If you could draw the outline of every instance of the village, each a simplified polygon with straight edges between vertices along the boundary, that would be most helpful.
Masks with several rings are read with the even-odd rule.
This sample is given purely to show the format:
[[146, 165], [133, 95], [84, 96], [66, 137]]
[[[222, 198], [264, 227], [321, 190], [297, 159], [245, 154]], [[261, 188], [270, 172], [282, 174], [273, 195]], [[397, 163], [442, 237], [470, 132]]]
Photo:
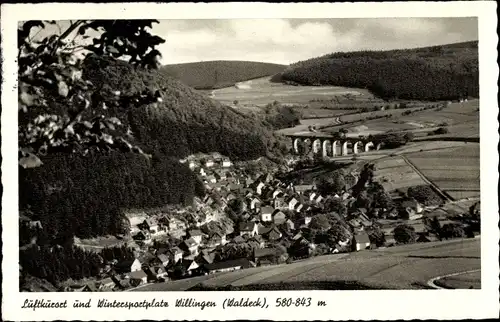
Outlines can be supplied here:
[[[121, 291], [149, 284], [203, 275], [232, 271], [252, 267], [287, 263], [312, 256], [365, 250], [380, 247], [389, 247], [396, 244], [393, 229], [396, 223], [415, 223], [416, 242], [425, 242], [439, 240], [429, 227], [433, 224], [422, 220], [423, 213], [430, 210], [413, 199], [406, 198], [399, 201], [396, 207], [389, 209], [377, 209], [369, 210], [355, 206], [355, 200], [349, 187], [340, 194], [320, 194], [315, 184], [296, 185], [276, 179], [272, 172], [262, 173], [258, 171], [252, 176], [233, 164], [230, 159], [216, 154], [215, 157], [204, 155], [191, 157], [181, 161], [197, 174], [204, 184], [207, 194], [202, 198], [195, 198], [192, 206], [150, 210], [125, 210], [129, 232], [126, 247], [133, 251], [134, 257], [126, 260], [106, 262], [102, 273], [103, 279], [90, 283], [78, 283], [65, 288], [71, 291]], [[333, 226], [318, 219], [325, 210], [325, 204], [332, 202], [348, 209], [343, 215], [333, 211], [328, 214]], [[359, 179], [359, 173], [353, 170], [350, 174], [353, 186]], [[376, 219], [367, 212], [378, 212]], [[450, 222], [445, 215], [440, 221]], [[368, 233], [375, 231], [374, 226], [379, 233]]]

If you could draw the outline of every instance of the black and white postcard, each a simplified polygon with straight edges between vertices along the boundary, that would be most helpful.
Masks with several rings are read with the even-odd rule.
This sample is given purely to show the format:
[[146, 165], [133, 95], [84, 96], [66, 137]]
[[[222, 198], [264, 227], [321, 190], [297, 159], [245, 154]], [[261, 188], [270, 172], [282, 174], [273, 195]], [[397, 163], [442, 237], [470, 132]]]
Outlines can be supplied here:
[[2, 232], [3, 319], [19, 321], [54, 320], [308, 320], [457, 319], [498, 317], [498, 135], [496, 2], [485, 1], [446, 2], [346, 3], [208, 3], [20, 4], [2, 5]]

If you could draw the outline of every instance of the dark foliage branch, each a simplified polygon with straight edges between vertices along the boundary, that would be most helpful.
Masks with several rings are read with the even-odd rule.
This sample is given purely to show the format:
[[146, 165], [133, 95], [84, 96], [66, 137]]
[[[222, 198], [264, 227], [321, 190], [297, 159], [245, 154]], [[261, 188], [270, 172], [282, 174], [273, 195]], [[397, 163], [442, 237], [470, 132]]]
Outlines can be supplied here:
[[159, 100], [158, 92], [146, 93], [128, 93], [124, 96], [118, 91], [104, 95], [98, 93], [92, 82], [82, 78], [83, 58], [90, 53], [104, 57], [122, 58], [134, 65], [146, 68], [157, 68], [160, 54], [154, 47], [164, 42], [162, 38], [152, 35], [148, 31], [157, 20], [134, 20], [130, 21], [110, 20], [78, 20], [73, 22], [59, 35], [51, 34], [38, 41], [32, 34], [34, 29], [43, 30], [49, 25], [55, 25], [56, 21], [28, 21], [23, 23], [18, 30], [18, 61], [19, 83], [18, 99], [19, 117], [19, 157], [20, 165], [25, 168], [38, 167], [41, 163], [40, 156], [55, 152], [75, 152], [85, 154], [91, 149], [101, 151], [114, 150], [131, 151], [143, 153], [141, 149], [128, 142], [120, 131], [122, 123], [117, 117], [109, 115], [106, 111], [110, 106], [129, 108], [143, 105]]

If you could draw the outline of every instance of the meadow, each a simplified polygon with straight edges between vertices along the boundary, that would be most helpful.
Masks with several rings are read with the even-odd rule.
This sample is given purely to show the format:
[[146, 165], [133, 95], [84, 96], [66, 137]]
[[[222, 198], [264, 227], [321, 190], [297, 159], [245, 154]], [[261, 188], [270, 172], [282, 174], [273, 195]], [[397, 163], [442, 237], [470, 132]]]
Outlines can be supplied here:
[[255, 105], [262, 106], [277, 101], [286, 104], [309, 104], [311, 100], [321, 97], [329, 97], [340, 96], [348, 94], [358, 97], [372, 97], [374, 96], [365, 90], [333, 86], [296, 86], [279, 83], [274, 83], [270, 81], [270, 76], [238, 83], [234, 86], [218, 89], [211, 91], [211, 97], [225, 104], [233, 105], [234, 101], [238, 101], [237, 105]]
[[[265, 285], [273, 284], [281, 285], [285, 288], [294, 285], [308, 285], [308, 289], [334, 289], [337, 281], [343, 280], [346, 284], [338, 285], [338, 289], [368, 288], [421, 289], [425, 287], [427, 281], [436, 276], [480, 268], [480, 240], [476, 239], [420, 243], [362, 252], [321, 256], [291, 263], [272, 266], [251, 268], [233, 272], [217, 274], [164, 283], [153, 284], [138, 288], [133, 291], [178, 291], [202, 288], [206, 289], [231, 286], [237, 286], [247, 290], [265, 289]], [[480, 276], [475, 276], [476, 281], [480, 280]]]
[[407, 156], [416, 167], [429, 179], [454, 198], [458, 199], [476, 196], [480, 195], [480, 181], [479, 144], [475, 143], [469, 143], [459, 147], [430, 151], [425, 151], [407, 154]]
[[422, 179], [419, 174], [414, 171], [412, 167], [405, 162], [405, 160], [398, 156], [395, 156], [378, 160], [375, 162], [376, 168], [374, 179], [382, 184], [385, 190], [390, 193], [397, 190], [404, 192], [411, 186], [424, 185], [425, 183]]

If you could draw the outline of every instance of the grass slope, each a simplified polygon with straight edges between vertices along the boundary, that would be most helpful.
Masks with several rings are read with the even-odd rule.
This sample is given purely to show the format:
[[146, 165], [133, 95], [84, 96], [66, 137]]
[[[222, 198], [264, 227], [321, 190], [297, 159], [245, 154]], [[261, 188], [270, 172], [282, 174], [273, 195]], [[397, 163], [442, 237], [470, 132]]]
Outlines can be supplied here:
[[300, 62], [292, 65], [278, 77], [276, 81], [296, 83], [303, 85], [330, 85], [363, 88], [367, 88], [375, 94], [385, 99], [449, 100], [469, 96], [478, 98], [479, 92], [478, 41], [473, 41], [447, 45], [409, 49], [385, 51], [367, 51], [334, 53]]
[[287, 66], [278, 64], [244, 61], [209, 61], [207, 62], [201, 62], [167, 65], [161, 67], [161, 72], [167, 75], [178, 79], [185, 84], [197, 89], [213, 89], [231, 86], [238, 82], [276, 74], [282, 72]]

